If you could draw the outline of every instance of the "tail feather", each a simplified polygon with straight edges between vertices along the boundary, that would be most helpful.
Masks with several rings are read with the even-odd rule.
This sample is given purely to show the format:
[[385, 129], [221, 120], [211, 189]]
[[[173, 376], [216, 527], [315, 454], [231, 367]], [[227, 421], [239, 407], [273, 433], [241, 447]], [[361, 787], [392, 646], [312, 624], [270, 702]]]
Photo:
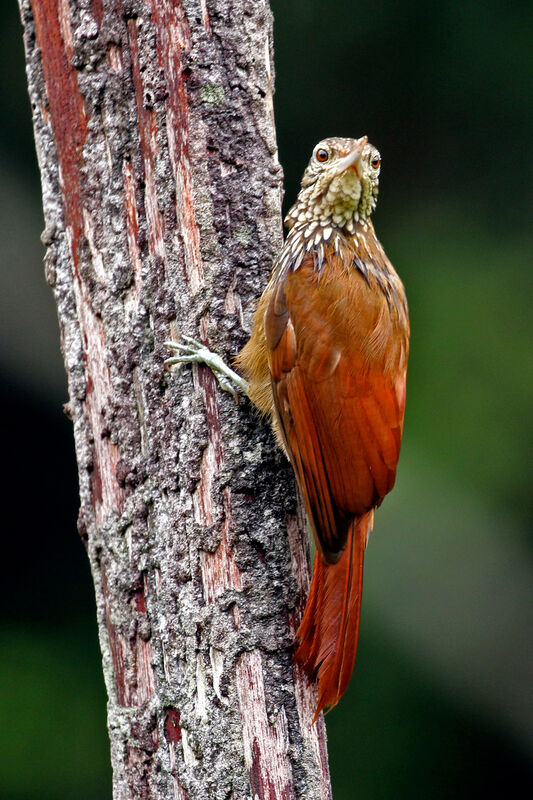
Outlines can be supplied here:
[[318, 551], [315, 556], [312, 580], [303, 618], [296, 636], [298, 645], [294, 659], [302, 665], [309, 677], [318, 681], [318, 701], [315, 719], [326, 706], [330, 709], [336, 705], [346, 689], [353, 671], [356, 655], [361, 603], [364, 551], [366, 546], [367, 534], [372, 519], [371, 512], [352, 524], [346, 546], [338, 562], [334, 564], [326, 564]]

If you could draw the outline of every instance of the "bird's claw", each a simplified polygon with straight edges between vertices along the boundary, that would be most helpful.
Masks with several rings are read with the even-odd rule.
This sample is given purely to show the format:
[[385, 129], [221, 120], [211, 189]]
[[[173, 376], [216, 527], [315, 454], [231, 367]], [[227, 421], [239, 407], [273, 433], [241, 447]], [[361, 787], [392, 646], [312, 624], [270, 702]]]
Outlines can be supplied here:
[[164, 363], [165, 369], [169, 370], [173, 366], [185, 363], [203, 363], [210, 368], [223, 390], [231, 393], [237, 402], [240, 401], [235, 387], [247, 394], [248, 383], [227, 366], [221, 357], [209, 350], [205, 345], [188, 335], [183, 335], [184, 343], [171, 340], [164, 342], [164, 346], [179, 353], [166, 359]]
[[177, 351], [182, 353], [182, 355], [177, 355], [166, 359], [164, 363], [165, 369], [170, 369], [170, 367], [183, 363], [209, 363], [209, 358], [214, 355], [206, 346], [189, 336], [183, 334], [183, 338], [186, 343], [170, 340], [164, 342], [164, 346], [172, 350]]

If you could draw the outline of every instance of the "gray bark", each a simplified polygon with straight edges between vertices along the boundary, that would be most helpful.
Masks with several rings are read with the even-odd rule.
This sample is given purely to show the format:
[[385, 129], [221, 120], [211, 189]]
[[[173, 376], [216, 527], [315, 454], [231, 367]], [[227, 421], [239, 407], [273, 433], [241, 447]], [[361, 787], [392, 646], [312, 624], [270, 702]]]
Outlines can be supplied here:
[[277, 160], [272, 101], [272, 20], [267, 0], [20, 0], [37, 151], [42, 178], [47, 278], [55, 293], [70, 397], [67, 410], [73, 420], [81, 496], [79, 530], [87, 546], [95, 587], [99, 632], [106, 686], [115, 798], [234, 798], [330, 798], [323, 719], [311, 726], [315, 693], [292, 663], [292, 641], [309, 580], [307, 544], [290, 467], [277, 450], [270, 432], [248, 405], [222, 393], [206, 367], [184, 368], [171, 377], [164, 370], [165, 340], [186, 333], [201, 338], [229, 360], [247, 339], [251, 314], [281, 243], [281, 171]]

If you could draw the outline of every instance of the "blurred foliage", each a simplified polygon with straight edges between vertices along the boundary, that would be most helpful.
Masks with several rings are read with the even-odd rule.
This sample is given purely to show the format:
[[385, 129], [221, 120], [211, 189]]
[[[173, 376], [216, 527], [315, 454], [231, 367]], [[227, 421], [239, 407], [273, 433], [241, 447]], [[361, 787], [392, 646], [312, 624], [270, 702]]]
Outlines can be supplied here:
[[[345, 698], [327, 719], [335, 800], [382, 800], [410, 796], [432, 799], [509, 796], [509, 778], [531, 784], [533, 717], [525, 692], [523, 653], [532, 637], [523, 587], [531, 575], [531, 482], [533, 361], [531, 244], [533, 97], [533, 5], [523, 0], [506, 5], [496, 0], [440, 3], [336, 0], [275, 0], [276, 116], [281, 159], [286, 175], [286, 206], [292, 202], [313, 145], [325, 135], [369, 136], [382, 152], [381, 196], [375, 216], [376, 231], [408, 289], [413, 331], [404, 450], [397, 488], [378, 516], [367, 560], [367, 588], [356, 674]], [[39, 191], [16, 3], [8, 3], [1, 18], [0, 156], [7, 175], [0, 211], [4, 213], [0, 302], [19, 302], [24, 335], [11, 311], [0, 318], [0, 360], [5, 373], [0, 392], [8, 470], [4, 485], [5, 498], [19, 498], [6, 530], [12, 552], [3, 582], [0, 673], [0, 797], [16, 800], [111, 797], [104, 697], [94, 616], [94, 601], [85, 555], [76, 533], [76, 477], [70, 424], [61, 416], [58, 399], [66, 390], [57, 377], [58, 348], [42, 344], [56, 337], [53, 304], [38, 258]], [[27, 455], [30, 447], [44, 460], [36, 466]], [[53, 365], [37, 371], [36, 360]]]
[[16, 691], [0, 693], [0, 715], [3, 732], [10, 732], [2, 738], [2, 774], [0, 782], [3, 797], [15, 800], [37, 797], [41, 800], [79, 800], [83, 798], [109, 797], [110, 778], [109, 749], [103, 723], [106, 701], [98, 651], [94, 645], [96, 638], [96, 622], [91, 627], [78, 621], [74, 628], [52, 626], [43, 628], [0, 630], [0, 638], [8, 644], [2, 651], [0, 666], [0, 686], [16, 687]]
[[364, 643], [358, 654], [357, 673], [343, 701], [349, 706], [350, 715], [332, 711], [327, 720], [333, 793], [335, 800], [406, 798], [411, 797], [433, 800], [468, 800], [500, 795], [505, 797], [511, 772], [518, 787], [531, 781], [531, 772], [522, 758], [511, 750], [508, 742], [491, 723], [463, 701], [435, 688], [408, 660], [399, 657], [385, 644], [387, 637], [377, 621], [366, 618], [360, 627]]
[[395, 214], [394, 228], [383, 233], [389, 255], [400, 270], [408, 291], [412, 328], [412, 345], [409, 378], [409, 403], [405, 420], [411, 444], [429, 452], [437, 453], [441, 468], [445, 468], [468, 490], [490, 498], [493, 505], [512, 508], [521, 519], [516, 534], [524, 533], [533, 513], [529, 456], [533, 450], [533, 427], [530, 421], [530, 411], [533, 394], [533, 370], [527, 367], [533, 354], [533, 329], [531, 325], [530, 307], [533, 294], [533, 277], [527, 266], [531, 258], [531, 242], [523, 230], [506, 239], [474, 222], [463, 225], [463, 208], [448, 208], [442, 203]]

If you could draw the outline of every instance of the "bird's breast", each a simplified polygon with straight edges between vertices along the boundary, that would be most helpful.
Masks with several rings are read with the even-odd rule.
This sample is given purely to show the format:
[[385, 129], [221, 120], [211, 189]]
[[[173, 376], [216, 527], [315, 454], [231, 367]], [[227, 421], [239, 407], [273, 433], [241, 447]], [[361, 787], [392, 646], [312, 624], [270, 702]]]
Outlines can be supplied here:
[[298, 347], [298, 361], [318, 379], [325, 377], [335, 369], [342, 354], [363, 368], [377, 368], [387, 373], [403, 369], [407, 358], [408, 325], [404, 289], [395, 272], [381, 265], [380, 252], [371, 260], [367, 252], [349, 247], [337, 253], [333, 247], [327, 250], [320, 270], [313, 255], [308, 253], [297, 270], [289, 271], [284, 282], [285, 300]]

